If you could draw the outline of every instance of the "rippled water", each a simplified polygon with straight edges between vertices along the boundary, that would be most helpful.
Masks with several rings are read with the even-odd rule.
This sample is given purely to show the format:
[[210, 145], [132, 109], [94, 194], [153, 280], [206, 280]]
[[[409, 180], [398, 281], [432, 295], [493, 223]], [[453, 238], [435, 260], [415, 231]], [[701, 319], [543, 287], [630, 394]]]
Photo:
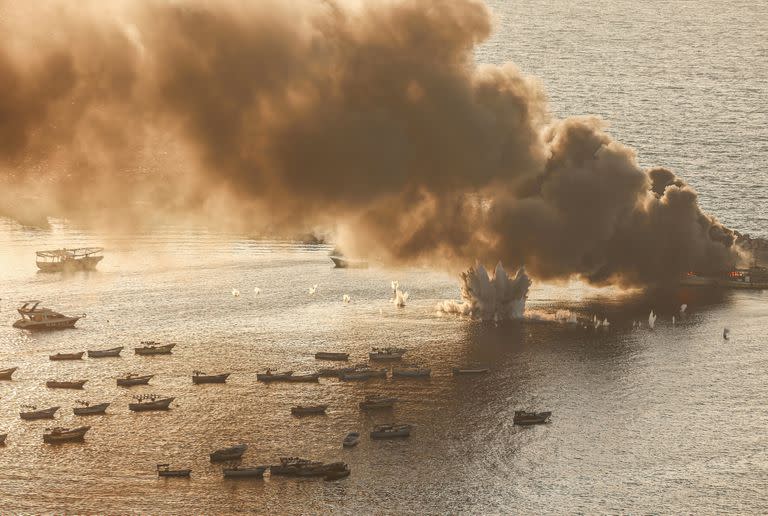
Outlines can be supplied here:
[[[31, 230], [0, 219], [0, 367], [20, 366], [12, 382], [0, 382], [0, 433], [9, 432], [8, 444], [0, 449], [1, 512], [281, 513], [659, 513], [768, 512], [766, 350], [768, 292], [703, 293], [695, 290], [650, 294], [533, 284], [528, 310], [549, 313], [568, 308], [583, 317], [608, 317], [611, 327], [598, 331], [563, 324], [527, 322], [488, 324], [435, 314], [436, 302], [459, 296], [456, 277], [428, 270], [332, 270], [326, 247], [255, 241], [241, 235], [212, 234], [201, 229], [161, 228], [152, 235], [104, 236], [55, 223], [50, 230]], [[480, 61], [514, 60], [525, 70], [541, 77], [558, 115], [597, 113], [611, 120], [614, 136], [637, 147], [641, 163], [672, 165], [698, 188], [706, 208], [737, 229], [767, 236], [768, 161], [766, 40], [768, 7], [753, 2], [496, 2], [499, 34], [478, 52]], [[342, 350], [361, 362], [372, 346], [409, 347], [408, 362], [433, 368], [431, 380], [376, 380], [353, 384], [325, 378], [317, 385], [267, 385], [256, 382], [255, 373], [267, 368], [312, 371], [330, 364], [313, 360], [315, 350]], [[243, 464], [265, 464], [287, 455], [349, 462], [353, 475], [338, 483], [280, 478], [230, 483], [208, 459], [209, 451], [240, 442], [250, 444]], [[65, 276], [36, 273], [34, 250], [65, 246], [105, 245], [109, 250], [98, 271]], [[75, 330], [32, 334], [11, 328], [19, 300], [37, 298], [66, 313], [88, 313]], [[62, 406], [55, 424], [93, 426], [84, 444], [44, 445], [40, 434], [52, 422], [19, 420], [19, 406], [25, 403]], [[126, 409], [131, 395], [150, 391], [178, 398], [169, 412], [134, 414]], [[122, 358], [51, 363], [48, 354], [110, 347], [126, 345]], [[413, 422], [412, 437], [398, 442], [371, 441], [365, 435], [376, 422]], [[516, 408], [546, 408], [555, 412], [550, 425], [521, 429], [510, 424]], [[392, 393], [402, 399], [393, 412], [365, 415], [356, 404], [370, 393]], [[145, 338], [179, 343], [172, 356], [136, 357], [131, 350]], [[75, 399], [112, 403], [106, 416], [77, 418], [71, 414]], [[156, 374], [149, 387], [116, 388], [114, 378], [129, 371]], [[153, 468], [158, 461], [193, 469], [192, 479], [157, 479]], [[226, 385], [193, 386], [192, 370], [233, 373]], [[491, 373], [477, 378], [455, 378], [449, 373], [455, 365], [490, 363]], [[294, 418], [289, 407], [314, 402], [329, 403], [328, 416]], [[89, 379], [83, 391], [49, 390], [43, 384], [50, 379]], [[412, 294], [407, 307], [399, 310], [388, 301], [393, 278]], [[351, 429], [365, 434], [358, 448], [343, 451], [340, 440]], [[634, 320], [646, 320], [650, 308], [660, 313], [655, 329], [632, 330]], [[731, 340], [721, 339], [724, 326], [732, 328]], [[677, 313], [681, 303], [689, 304], [686, 317]], [[320, 285], [314, 297], [306, 292], [312, 284]]]

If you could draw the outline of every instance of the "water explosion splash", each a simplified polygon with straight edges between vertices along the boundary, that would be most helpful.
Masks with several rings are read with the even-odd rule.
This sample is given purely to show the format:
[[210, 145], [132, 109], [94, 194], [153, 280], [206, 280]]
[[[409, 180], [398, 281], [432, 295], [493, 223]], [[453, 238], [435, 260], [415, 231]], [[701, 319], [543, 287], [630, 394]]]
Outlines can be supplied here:
[[531, 281], [522, 266], [517, 272], [514, 278], [510, 277], [499, 261], [492, 275], [481, 264], [477, 264], [461, 274], [461, 291], [462, 303], [451, 300], [444, 301], [437, 306], [439, 312], [464, 315], [483, 320], [523, 319], [524, 315], [526, 300]]

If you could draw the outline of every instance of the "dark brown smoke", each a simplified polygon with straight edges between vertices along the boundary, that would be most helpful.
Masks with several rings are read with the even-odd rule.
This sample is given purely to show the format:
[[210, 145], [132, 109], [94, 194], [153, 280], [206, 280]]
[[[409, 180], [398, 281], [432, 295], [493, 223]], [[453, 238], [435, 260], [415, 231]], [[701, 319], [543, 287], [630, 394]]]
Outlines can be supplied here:
[[739, 257], [732, 232], [699, 209], [695, 192], [667, 169], [641, 170], [632, 150], [610, 139], [599, 119], [589, 118], [552, 119], [540, 84], [512, 66], [476, 65], [472, 50], [492, 32], [491, 15], [480, 0], [302, 1], [241, 1], [49, 2], [39, 7], [0, 1], [0, 28], [6, 37], [0, 55], [0, 212], [33, 220], [54, 214], [108, 227], [128, 227], [180, 216], [252, 229], [293, 233], [319, 227], [331, 230], [349, 252], [393, 263], [425, 263], [458, 269], [478, 259], [511, 267], [524, 264], [534, 277], [560, 280], [576, 275], [598, 284], [642, 285], [670, 279], [687, 270], [710, 271], [731, 267]]

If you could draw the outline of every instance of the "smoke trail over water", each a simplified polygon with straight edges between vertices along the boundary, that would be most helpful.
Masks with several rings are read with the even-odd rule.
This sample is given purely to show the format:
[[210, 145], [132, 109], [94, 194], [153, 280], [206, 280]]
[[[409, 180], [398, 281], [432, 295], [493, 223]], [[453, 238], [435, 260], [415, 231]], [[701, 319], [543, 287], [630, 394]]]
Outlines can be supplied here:
[[427, 263], [456, 270], [475, 261], [523, 266], [538, 279], [562, 279], [578, 276], [596, 284], [641, 285], [670, 279], [687, 270], [708, 271], [730, 267], [739, 257], [732, 232], [699, 209], [696, 193], [670, 170], [639, 168], [634, 151], [611, 139], [599, 118], [553, 119], [539, 82], [513, 67], [475, 64], [472, 49], [490, 35], [492, 15], [480, 0], [386, 0], [357, 3], [334, 1], [188, 1], [18, 3], [0, 0], [0, 27], [6, 37], [0, 55], [0, 213], [31, 221], [52, 213], [111, 227], [148, 224], [175, 215], [258, 230], [293, 232], [319, 227], [330, 229], [350, 253], [394, 263]]

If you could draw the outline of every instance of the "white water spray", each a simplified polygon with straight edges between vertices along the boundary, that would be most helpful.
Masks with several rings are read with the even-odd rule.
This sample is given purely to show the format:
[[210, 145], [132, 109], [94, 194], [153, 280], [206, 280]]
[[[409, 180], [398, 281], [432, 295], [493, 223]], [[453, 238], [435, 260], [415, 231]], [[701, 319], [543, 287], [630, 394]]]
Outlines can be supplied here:
[[652, 309], [651, 311], [648, 318], [648, 324], [651, 329], [654, 329], [655, 323], [657, 317], [654, 313]]

